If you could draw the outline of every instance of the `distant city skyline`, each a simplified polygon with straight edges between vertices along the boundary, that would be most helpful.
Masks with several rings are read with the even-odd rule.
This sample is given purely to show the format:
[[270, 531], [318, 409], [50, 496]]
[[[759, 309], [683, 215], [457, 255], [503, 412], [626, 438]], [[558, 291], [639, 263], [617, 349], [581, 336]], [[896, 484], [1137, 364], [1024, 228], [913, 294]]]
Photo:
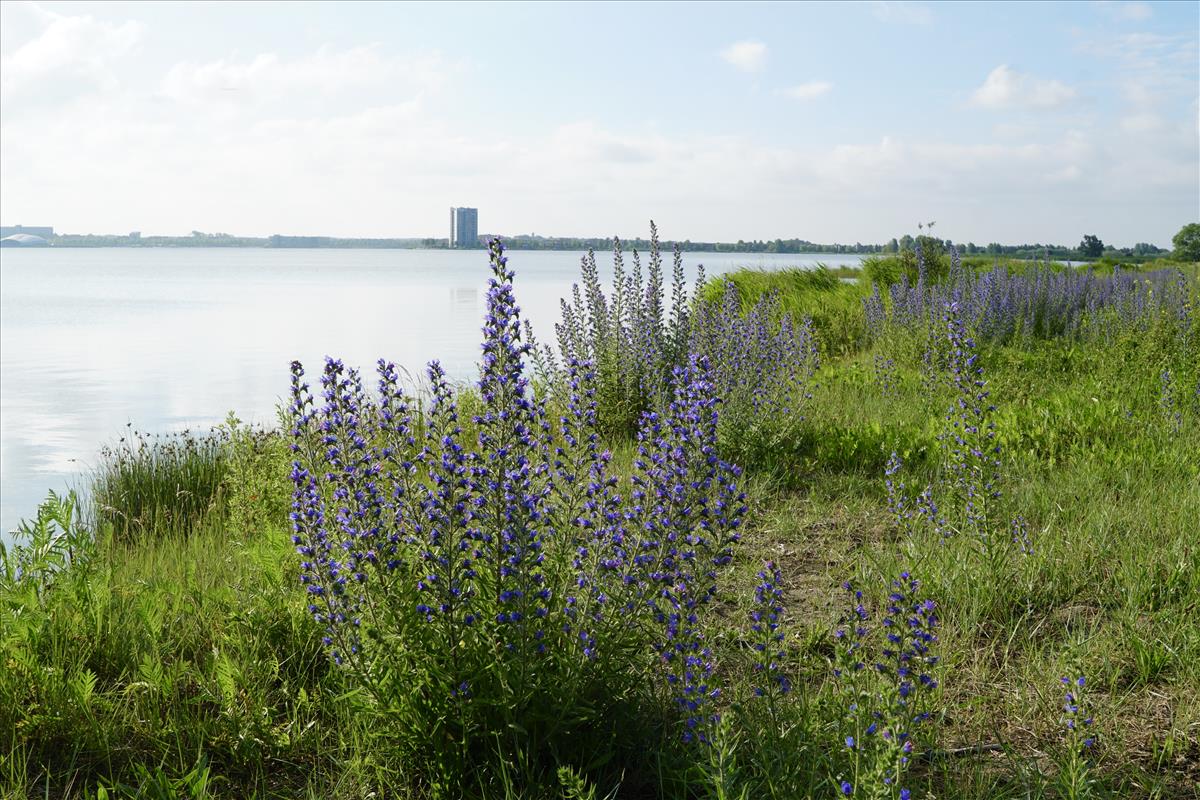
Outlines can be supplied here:
[[6, 237], [17, 234], [26, 234], [33, 235], [45, 238], [52, 238], [55, 234], [53, 226], [27, 226], [18, 224], [13, 226], [4, 225], [0, 225], [0, 238]]
[[0, 204], [4, 224], [51, 223], [60, 231], [186, 234], [191, 228], [256, 236], [293, 232], [343, 237], [445, 237], [445, 209], [466, 198], [486, 213], [488, 231], [552, 231], [559, 236], [644, 235], [652, 217], [666, 238], [708, 241], [802, 238], [825, 242], [883, 241], [937, 218], [939, 234], [957, 241], [1075, 243], [1085, 232], [1122, 246], [1143, 241], [1166, 247], [1182, 224], [1200, 219], [1200, 5], [1138, 2], [1025, 4], [882, 2], [847, 4], [476, 4], [465, 27], [462, 6], [416, 3], [209, 4], [106, 2], [0, 3]]

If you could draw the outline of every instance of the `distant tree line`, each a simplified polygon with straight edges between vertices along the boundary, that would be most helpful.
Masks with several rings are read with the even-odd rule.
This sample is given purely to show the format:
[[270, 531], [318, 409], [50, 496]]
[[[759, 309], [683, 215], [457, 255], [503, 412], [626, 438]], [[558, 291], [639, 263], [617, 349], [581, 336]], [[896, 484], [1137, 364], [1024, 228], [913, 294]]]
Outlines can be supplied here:
[[[666, 248], [673, 248], [677, 243], [682, 250], [689, 252], [778, 253], [849, 253], [866, 254], [882, 252], [883, 245], [858, 243], [852, 244], [822, 244], [800, 239], [783, 239], [728, 242], [707, 242], [687, 240], [664, 240], [659, 244]], [[612, 248], [613, 237], [547, 237], [530, 234], [503, 237], [506, 245], [513, 249], [542, 250], [579, 250]], [[623, 246], [629, 249], [645, 250], [649, 248], [650, 240], [641, 238], [621, 239]]]
[[[925, 233], [915, 237], [907, 233], [882, 244], [815, 243], [804, 239], [742, 240], [735, 242], [709, 242], [686, 240], [667, 240], [660, 243], [667, 250], [678, 244], [684, 252], [764, 253], [803, 254], [809, 253], [894, 254], [914, 251], [919, 242], [924, 251], [933, 254], [948, 253], [954, 246], [961, 255], [991, 255], [1017, 258], [1088, 259], [1117, 257], [1130, 258], [1151, 258], [1172, 252], [1148, 243], [1137, 243], [1132, 247], [1114, 248], [1093, 234], [1085, 235], [1077, 247], [1042, 243], [1006, 245], [995, 242], [980, 245], [973, 242], [957, 243]], [[274, 235], [267, 237], [241, 237], [228, 234], [193, 231], [189, 236], [142, 236], [136, 232], [127, 235], [61, 234], [51, 238], [51, 245], [67, 247], [243, 247], [288, 248], [445, 249], [449, 244], [447, 238], [346, 238], [323, 236]], [[522, 250], [604, 250], [612, 247], [611, 237], [547, 237], [531, 233], [504, 237], [508, 248]], [[1200, 223], [1190, 223], [1174, 239], [1176, 255], [1184, 260], [1200, 259]], [[648, 250], [651, 242], [643, 237], [621, 240], [626, 249]], [[934, 222], [917, 226], [921, 231], [932, 229]], [[488, 237], [481, 235], [479, 247], [483, 247]]]
[[1117, 248], [1104, 244], [1097, 236], [1089, 234], [1084, 236], [1079, 246], [1074, 248], [1058, 244], [1035, 243], [1031, 244], [1005, 245], [995, 242], [980, 246], [973, 242], [955, 244], [952, 240], [926, 235], [915, 237], [908, 235], [892, 239], [882, 247], [882, 252], [892, 254], [915, 250], [919, 241], [924, 252], [941, 253], [949, 252], [953, 245], [961, 255], [992, 255], [1016, 258], [1045, 258], [1076, 260], [1081, 259], [1094, 259], [1108, 256], [1131, 257], [1152, 257], [1166, 254], [1172, 251], [1147, 243], [1137, 243], [1133, 247]]

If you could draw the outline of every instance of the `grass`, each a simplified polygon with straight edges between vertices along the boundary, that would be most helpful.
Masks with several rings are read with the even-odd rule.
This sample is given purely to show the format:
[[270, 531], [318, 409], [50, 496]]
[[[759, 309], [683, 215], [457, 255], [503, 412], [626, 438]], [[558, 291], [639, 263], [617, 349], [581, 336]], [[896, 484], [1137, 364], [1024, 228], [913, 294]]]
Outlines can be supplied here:
[[132, 538], [151, 532], [160, 535], [167, 530], [186, 531], [198, 523], [218, 500], [218, 493], [227, 475], [230, 446], [228, 431], [215, 429], [207, 434], [197, 434], [187, 431], [177, 434], [153, 435], [131, 430], [114, 445], [102, 448], [92, 487], [94, 523], [97, 527], [110, 527], [119, 538]]
[[[861, 333], [861, 286], [844, 284], [830, 273], [796, 271], [772, 274], [744, 270], [731, 276], [745, 304], [777, 288], [785, 311], [812, 314], [828, 357], [802, 419], [772, 420], [724, 447], [746, 465], [750, 516], [708, 635], [724, 690], [719, 741], [702, 759], [672, 743], [643, 715], [631, 716], [629, 740], [596, 747], [592, 763], [539, 764], [534, 786], [516, 783], [522, 765], [497, 757], [467, 782], [443, 785], [402, 758], [404, 737], [423, 734], [420, 723], [379, 714], [328, 659], [299, 590], [287, 519], [289, 454], [283, 438], [230, 423], [214, 434], [171, 443], [141, 439], [113, 451], [96, 480], [98, 537], [91, 555], [45, 568], [33, 581], [0, 580], [0, 791], [3, 797], [579, 797], [832, 796], [849, 763], [838, 732], [842, 709], [829, 672], [844, 579], [865, 587], [870, 603], [881, 602], [887, 580], [905, 568], [919, 575], [941, 608], [942, 685], [934, 743], [914, 761], [914, 798], [1066, 798], [1059, 676], [1085, 674], [1099, 742], [1090, 753], [1088, 796], [1165, 799], [1200, 795], [1200, 409], [1188, 391], [1180, 390], [1178, 428], [1161, 406], [1161, 354], [1145, 339], [1097, 344], [1045, 340], [983, 349], [980, 356], [995, 404], [1005, 503], [1028, 521], [1033, 554], [989, 562], [970, 539], [902, 534], [889, 513], [882, 475], [889, 452], [900, 452], [911, 487], [935, 481], [944, 465], [938, 434], [952, 395], [944, 385], [932, 391], [894, 342], [867, 343]], [[749, 690], [755, 678], [745, 641], [757, 570], [771, 558], [783, 573], [788, 669], [796, 687], [777, 717], [768, 716]], [[1172, 362], [1179, 387], [1196, 386], [1200, 359], [1185, 351]], [[615, 472], [627, 476], [634, 453], [629, 441], [613, 443]], [[881, 386], [876, 357], [896, 360], [893, 382]]]

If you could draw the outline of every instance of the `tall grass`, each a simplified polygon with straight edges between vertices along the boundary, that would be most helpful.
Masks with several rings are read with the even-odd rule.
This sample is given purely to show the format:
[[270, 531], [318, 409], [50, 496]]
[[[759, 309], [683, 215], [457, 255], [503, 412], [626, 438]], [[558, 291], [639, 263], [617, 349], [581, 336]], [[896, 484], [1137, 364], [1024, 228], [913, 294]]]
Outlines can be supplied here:
[[130, 429], [116, 444], [103, 448], [90, 486], [95, 525], [111, 527], [118, 539], [135, 538], [152, 532], [158, 534], [187, 532], [218, 504], [222, 486], [228, 475], [231, 449], [229, 429], [219, 427], [203, 433], [183, 432], [176, 434], [153, 435]]

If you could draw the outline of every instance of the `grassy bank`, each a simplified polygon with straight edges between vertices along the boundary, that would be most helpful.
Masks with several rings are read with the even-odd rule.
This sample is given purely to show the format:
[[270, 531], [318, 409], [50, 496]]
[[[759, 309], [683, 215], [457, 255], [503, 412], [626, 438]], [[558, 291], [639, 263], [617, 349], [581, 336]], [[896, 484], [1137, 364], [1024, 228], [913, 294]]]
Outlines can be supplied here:
[[[994, 525], [986, 535], [967, 534], [970, 519], [954, 519], [946, 418], [963, 396], [948, 365], [927, 369], [923, 335], [898, 325], [873, 329], [863, 309], [872, 287], [845, 283], [829, 272], [741, 272], [729, 276], [744, 311], [776, 291], [779, 313], [810, 318], [823, 360], [784, 411], [752, 416], [720, 431], [720, 454], [745, 468], [739, 480], [748, 508], [731, 564], [722, 568], [717, 599], [702, 612], [703, 639], [713, 662], [710, 744], [681, 741], [673, 692], [661, 678], [663, 658], [631, 651], [606, 662], [574, 661], [556, 650], [522, 679], [537, 692], [511, 700], [527, 717], [486, 716], [509, 701], [508, 675], [483, 665], [472, 674], [473, 706], [491, 729], [456, 721], [457, 706], [426, 692], [436, 679], [406, 662], [404, 697], [381, 699], [351, 671], [333, 664], [302, 587], [291, 529], [288, 433], [256, 433], [232, 421], [210, 437], [117, 451], [96, 480], [103, 511], [93, 520], [51, 502], [30, 535], [71, 546], [48, 546], [0, 585], [0, 784], [11, 797], [827, 797], [865, 790], [880, 767], [857, 717], [885, 694], [874, 682], [847, 684], [842, 636], [858, 602], [871, 620], [885, 616], [902, 571], [920, 577], [920, 596], [937, 602], [935, 689], [922, 698], [929, 716], [903, 769], [912, 798], [1187, 797], [1200, 783], [1200, 349], [1164, 328], [1111, 327], [1105, 335], [972, 341], [1000, 451]], [[1060, 678], [1084, 676], [1090, 747], [1073, 746]], [[614, 491], [628, 497], [641, 458], [633, 441], [609, 440]], [[927, 486], [946, 486], [938, 529], [896, 509]], [[462, 442], [485, 430], [486, 399], [460, 393]], [[756, 647], [768, 618], [779, 625], [781, 656], [765, 661]], [[509, 664], [503, 651], [459, 649], [463, 658]], [[572, 413], [561, 396], [552, 401], [551, 420]], [[718, 304], [726, 290], [714, 281], [702, 299]], [[562, 429], [554, 427], [555, 445], [571, 453]], [[878, 797], [896, 797], [897, 786], [878, 784]], [[840, 587], [845, 581], [864, 593], [861, 602]], [[863, 650], [886, 661], [875, 638]], [[404, 641], [425, 648], [426, 633]]]

